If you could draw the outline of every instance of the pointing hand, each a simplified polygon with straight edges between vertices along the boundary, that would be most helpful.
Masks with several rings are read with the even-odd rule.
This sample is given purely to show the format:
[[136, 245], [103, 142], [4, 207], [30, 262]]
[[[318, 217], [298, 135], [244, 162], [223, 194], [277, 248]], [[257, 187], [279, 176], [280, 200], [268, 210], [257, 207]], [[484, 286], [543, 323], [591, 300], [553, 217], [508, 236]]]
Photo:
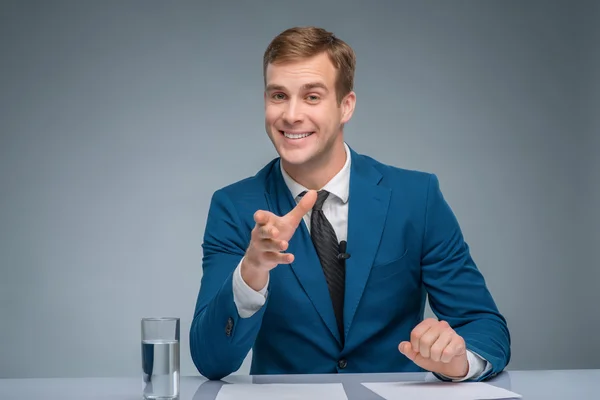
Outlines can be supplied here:
[[254, 215], [255, 226], [251, 234], [251, 240], [242, 263], [242, 277], [249, 286], [258, 291], [266, 284], [269, 271], [279, 265], [293, 262], [294, 254], [284, 252], [288, 249], [289, 242], [305, 214], [312, 209], [317, 198], [317, 193], [313, 191], [308, 191], [294, 208], [287, 214], [280, 217], [268, 211], [259, 210]]

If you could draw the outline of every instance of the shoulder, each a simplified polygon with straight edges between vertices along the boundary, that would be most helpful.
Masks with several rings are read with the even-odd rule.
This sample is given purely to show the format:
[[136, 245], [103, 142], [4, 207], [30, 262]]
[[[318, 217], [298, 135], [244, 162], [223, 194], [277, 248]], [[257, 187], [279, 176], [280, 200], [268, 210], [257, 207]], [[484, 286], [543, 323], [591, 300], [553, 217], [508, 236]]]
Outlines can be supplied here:
[[376, 175], [378, 180], [377, 186], [387, 188], [390, 192], [390, 201], [397, 206], [419, 213], [427, 208], [431, 204], [443, 199], [439, 180], [436, 174], [432, 172], [404, 168], [384, 163], [366, 155], [356, 154], [357, 161], [362, 166], [366, 166], [366, 169], [371, 171], [370, 175]]
[[375, 170], [381, 175], [381, 180], [380, 185], [389, 187], [391, 189], [400, 189], [423, 190], [427, 191], [432, 183], [434, 186], [438, 184], [438, 179], [436, 175], [430, 172], [404, 168], [384, 163], [366, 155], [360, 154], [356, 155], [361, 158], [362, 162], [367, 164]]
[[244, 205], [254, 207], [259, 203], [264, 202], [264, 194], [272, 176], [274, 168], [278, 165], [278, 158], [272, 160], [255, 174], [215, 190], [212, 196], [212, 203], [225, 203], [238, 208]]
[[399, 216], [411, 216], [418, 223], [426, 223], [428, 215], [439, 216], [450, 210], [449, 206], [446, 202], [442, 193], [438, 177], [435, 173], [398, 167], [378, 161], [369, 156], [361, 155], [363, 163], [368, 163], [377, 173], [380, 178], [377, 186], [387, 188], [390, 193], [390, 205], [396, 212]]

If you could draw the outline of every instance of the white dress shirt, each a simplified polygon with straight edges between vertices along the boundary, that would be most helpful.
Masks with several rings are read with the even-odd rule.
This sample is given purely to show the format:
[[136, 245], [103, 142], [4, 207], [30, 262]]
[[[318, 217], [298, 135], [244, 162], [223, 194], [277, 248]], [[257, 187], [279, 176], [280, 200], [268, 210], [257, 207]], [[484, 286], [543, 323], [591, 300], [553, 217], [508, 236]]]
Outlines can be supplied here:
[[[347, 240], [348, 212], [348, 206], [351, 156], [349, 148], [344, 142], [346, 153], [346, 161], [343, 167], [322, 189], [331, 193], [324, 202], [322, 209], [326, 217], [331, 224], [337, 236], [338, 241]], [[233, 274], [233, 297], [240, 317], [247, 318], [251, 316], [263, 306], [266, 300], [268, 281], [264, 288], [257, 292], [246, 284], [241, 275], [241, 260]], [[467, 349], [467, 356], [469, 364], [469, 371], [466, 377], [455, 381], [466, 380], [479, 375], [491, 368], [491, 364], [479, 356]], [[280, 168], [285, 182], [296, 202], [301, 200], [300, 194], [308, 190], [290, 177], [280, 164]], [[311, 210], [303, 218], [310, 233]]]

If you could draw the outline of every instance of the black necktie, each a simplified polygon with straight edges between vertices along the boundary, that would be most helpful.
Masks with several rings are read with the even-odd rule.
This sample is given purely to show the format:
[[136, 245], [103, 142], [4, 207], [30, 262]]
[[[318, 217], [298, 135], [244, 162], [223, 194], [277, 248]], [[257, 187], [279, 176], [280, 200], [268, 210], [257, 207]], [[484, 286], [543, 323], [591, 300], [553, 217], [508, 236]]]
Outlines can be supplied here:
[[328, 286], [333, 305], [334, 312], [342, 341], [344, 340], [343, 319], [344, 290], [345, 284], [345, 264], [343, 259], [338, 259], [339, 249], [339, 244], [334, 229], [323, 213], [322, 208], [323, 204], [328, 196], [329, 192], [322, 190], [318, 192], [318, 196], [312, 211], [311, 220], [311, 238], [321, 263]]

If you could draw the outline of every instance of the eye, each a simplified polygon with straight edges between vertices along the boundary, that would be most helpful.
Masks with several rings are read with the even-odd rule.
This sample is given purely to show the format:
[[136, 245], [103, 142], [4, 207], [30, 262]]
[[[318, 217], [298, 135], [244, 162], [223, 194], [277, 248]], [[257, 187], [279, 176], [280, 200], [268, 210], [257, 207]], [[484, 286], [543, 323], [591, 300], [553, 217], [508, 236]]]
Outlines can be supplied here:
[[272, 95], [272, 98], [276, 100], [283, 100], [285, 97], [286, 96], [282, 93], [276, 93]]
[[320, 98], [318, 95], [310, 95], [306, 97], [308, 98], [307, 99], [312, 102], [315, 102], [321, 99]]

